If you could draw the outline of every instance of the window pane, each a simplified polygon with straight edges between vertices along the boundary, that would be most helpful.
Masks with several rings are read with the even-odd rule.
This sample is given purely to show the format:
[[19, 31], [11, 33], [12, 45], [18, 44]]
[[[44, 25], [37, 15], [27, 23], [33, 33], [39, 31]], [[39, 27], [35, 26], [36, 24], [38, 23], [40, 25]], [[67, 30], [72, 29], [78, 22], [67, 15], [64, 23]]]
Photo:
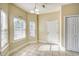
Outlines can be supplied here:
[[26, 27], [25, 20], [21, 19], [18, 17], [14, 17], [14, 40], [16, 40], [20, 39], [25, 38], [25, 36], [26, 30], [25, 32]]
[[31, 37], [35, 37], [35, 22], [34, 21], [30, 21], [30, 35]]
[[8, 28], [7, 17], [4, 11], [1, 10], [1, 47], [4, 47], [8, 42]]

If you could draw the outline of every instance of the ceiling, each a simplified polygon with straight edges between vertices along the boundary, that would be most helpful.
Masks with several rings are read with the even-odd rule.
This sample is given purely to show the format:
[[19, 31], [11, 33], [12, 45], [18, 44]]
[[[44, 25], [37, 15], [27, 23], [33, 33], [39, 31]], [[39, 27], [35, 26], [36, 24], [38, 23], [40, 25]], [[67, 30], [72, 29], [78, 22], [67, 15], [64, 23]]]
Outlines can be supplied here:
[[[40, 14], [41, 14], [54, 12], [59, 10], [61, 6], [66, 4], [68, 3], [36, 3], [36, 7], [39, 8], [40, 12], [39, 10]], [[31, 9], [32, 11], [35, 7], [35, 3], [15, 3], [15, 5], [30, 13], [31, 13]], [[45, 8], [43, 8], [43, 5], [45, 5]]]

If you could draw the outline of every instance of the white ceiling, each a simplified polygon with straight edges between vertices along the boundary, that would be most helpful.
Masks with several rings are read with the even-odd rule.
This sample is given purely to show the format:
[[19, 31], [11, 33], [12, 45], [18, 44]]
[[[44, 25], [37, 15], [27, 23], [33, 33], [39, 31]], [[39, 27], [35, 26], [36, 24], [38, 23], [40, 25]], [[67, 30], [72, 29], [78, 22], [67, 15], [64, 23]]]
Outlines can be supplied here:
[[[40, 14], [48, 13], [51, 12], [58, 11], [62, 5], [64, 5], [68, 3], [63, 4], [65, 3], [38, 3], [37, 6], [39, 8], [40, 12]], [[35, 5], [35, 3], [15, 3], [15, 5], [23, 9], [28, 12], [29, 12], [34, 9]], [[46, 6], [46, 8], [43, 8], [42, 5], [45, 4]]]

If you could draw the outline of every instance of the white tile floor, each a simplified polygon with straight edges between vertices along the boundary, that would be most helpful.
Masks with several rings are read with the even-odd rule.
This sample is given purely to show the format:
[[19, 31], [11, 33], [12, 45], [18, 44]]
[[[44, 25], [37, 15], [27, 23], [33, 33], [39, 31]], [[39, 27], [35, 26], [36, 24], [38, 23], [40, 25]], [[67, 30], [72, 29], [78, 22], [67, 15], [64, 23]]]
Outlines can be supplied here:
[[35, 44], [31, 44], [27, 46], [21, 50], [16, 53], [13, 54], [13, 56], [78, 56], [79, 54], [79, 53], [75, 52], [66, 51], [62, 51], [59, 46], [55, 45], [51, 45], [51, 46], [48, 44], [38, 44], [40, 45]]

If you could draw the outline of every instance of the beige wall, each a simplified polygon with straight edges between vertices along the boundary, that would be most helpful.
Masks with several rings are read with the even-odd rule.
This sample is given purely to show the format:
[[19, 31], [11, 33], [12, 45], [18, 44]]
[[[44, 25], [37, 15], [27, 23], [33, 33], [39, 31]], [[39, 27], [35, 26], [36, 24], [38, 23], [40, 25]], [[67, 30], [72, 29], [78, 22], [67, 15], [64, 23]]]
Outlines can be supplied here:
[[62, 25], [61, 23], [62, 27], [62, 31], [61, 29], [62, 33], [62, 45], [65, 46], [64, 40], [65, 42], [64, 37], [64, 17], [66, 16], [75, 15], [79, 15], [79, 3], [75, 3], [77, 4], [74, 3], [72, 4], [70, 4], [62, 6], [61, 13], [62, 11], [62, 17], [61, 15], [62, 19], [61, 22], [62, 20]]
[[[45, 14], [39, 15], [39, 39], [40, 43], [42, 40], [45, 41], [44, 39], [47, 39], [47, 32], [46, 29], [48, 29], [43, 26], [46, 25], [42, 22], [51, 21], [57, 20], [58, 22], [59, 27], [60, 25], [60, 11], [57, 11], [55, 12]], [[58, 29], [59, 33], [59, 37], [60, 37], [60, 28]], [[59, 40], [60, 40], [61, 39], [59, 39]]]

